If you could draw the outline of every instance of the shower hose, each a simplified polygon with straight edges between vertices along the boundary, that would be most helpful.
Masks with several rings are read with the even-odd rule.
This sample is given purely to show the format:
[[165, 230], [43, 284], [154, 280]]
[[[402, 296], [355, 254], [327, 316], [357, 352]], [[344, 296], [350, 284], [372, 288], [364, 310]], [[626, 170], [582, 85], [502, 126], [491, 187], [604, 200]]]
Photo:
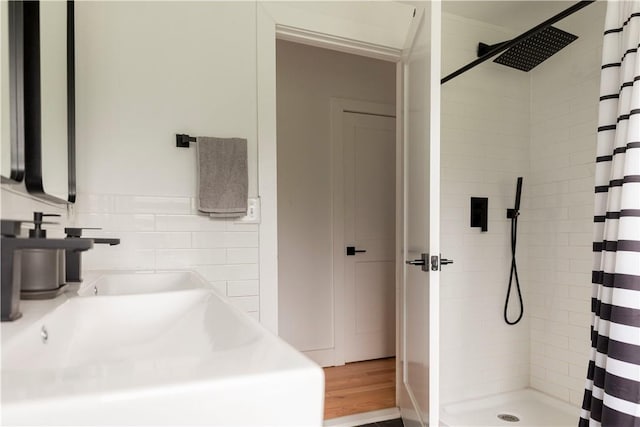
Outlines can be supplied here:
[[[522, 295], [518, 275], [516, 261], [517, 225], [519, 212], [515, 211], [511, 220], [511, 247], [512, 257], [508, 288], [505, 301], [504, 310], [504, 319], [507, 324], [511, 325], [515, 325], [522, 319], [524, 311]], [[507, 313], [514, 278], [519, 301], [520, 309], [519, 315], [515, 321], [509, 321]]]

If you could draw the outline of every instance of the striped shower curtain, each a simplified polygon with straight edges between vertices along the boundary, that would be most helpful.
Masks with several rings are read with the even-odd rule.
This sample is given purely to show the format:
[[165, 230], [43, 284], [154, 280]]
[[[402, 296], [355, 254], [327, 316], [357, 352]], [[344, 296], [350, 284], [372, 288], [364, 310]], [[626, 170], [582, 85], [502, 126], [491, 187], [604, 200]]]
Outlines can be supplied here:
[[640, 1], [621, 1], [608, 1], [604, 36], [597, 146], [594, 231], [594, 260], [592, 306], [591, 352], [586, 387], [579, 426], [640, 427], [640, 57], [637, 51], [640, 44]]

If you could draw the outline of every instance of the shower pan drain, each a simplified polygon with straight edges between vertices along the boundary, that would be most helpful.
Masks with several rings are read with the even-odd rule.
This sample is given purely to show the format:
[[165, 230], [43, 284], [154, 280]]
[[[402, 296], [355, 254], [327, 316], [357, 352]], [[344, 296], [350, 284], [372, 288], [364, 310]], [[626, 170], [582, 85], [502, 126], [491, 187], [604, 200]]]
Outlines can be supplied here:
[[509, 422], [519, 422], [520, 420], [517, 416], [510, 414], [498, 414], [497, 417], [501, 420]]

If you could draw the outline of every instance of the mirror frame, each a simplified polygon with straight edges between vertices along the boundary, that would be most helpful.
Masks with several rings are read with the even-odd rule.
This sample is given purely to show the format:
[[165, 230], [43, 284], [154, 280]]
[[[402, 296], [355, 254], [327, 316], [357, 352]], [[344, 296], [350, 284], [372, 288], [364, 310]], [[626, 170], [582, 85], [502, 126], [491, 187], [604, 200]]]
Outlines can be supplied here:
[[8, 1], [8, 30], [7, 34], [9, 46], [9, 111], [10, 117], [9, 123], [10, 131], [10, 162], [11, 168], [9, 177], [1, 175], [1, 183], [13, 184], [21, 182], [25, 174], [25, 138], [24, 133], [25, 129], [24, 116], [24, 40], [23, 1]]
[[42, 172], [42, 151], [41, 118], [40, 41], [40, 1], [23, 1], [24, 43], [24, 57], [25, 139], [25, 183], [28, 192], [40, 198], [57, 203], [74, 203], [76, 198], [75, 133], [75, 80], [74, 5], [73, 0], [67, 0], [67, 115], [68, 119], [67, 128], [68, 142], [67, 146], [68, 156], [68, 195], [67, 200], [46, 193], [44, 186]]

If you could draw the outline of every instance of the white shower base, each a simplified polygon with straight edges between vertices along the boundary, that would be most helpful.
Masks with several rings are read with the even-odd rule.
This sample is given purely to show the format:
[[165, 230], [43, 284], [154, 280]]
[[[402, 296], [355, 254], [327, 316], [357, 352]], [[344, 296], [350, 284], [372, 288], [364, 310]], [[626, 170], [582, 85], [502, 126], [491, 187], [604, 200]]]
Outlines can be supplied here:
[[[526, 389], [492, 396], [445, 405], [441, 410], [441, 424], [450, 427], [476, 426], [549, 427], [576, 427], [579, 417], [579, 408], [531, 389]], [[504, 421], [498, 418], [498, 414], [510, 414], [518, 417], [520, 421], [514, 422]]]

